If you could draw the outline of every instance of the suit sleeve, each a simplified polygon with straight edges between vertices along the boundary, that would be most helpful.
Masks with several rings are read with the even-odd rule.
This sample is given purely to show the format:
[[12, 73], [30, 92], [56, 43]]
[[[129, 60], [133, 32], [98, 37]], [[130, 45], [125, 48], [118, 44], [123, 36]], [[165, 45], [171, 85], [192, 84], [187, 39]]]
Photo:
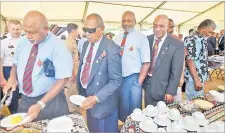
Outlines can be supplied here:
[[[167, 88], [166, 93], [172, 95], [176, 95], [177, 91], [177, 89], [180, 79], [183, 67], [184, 57], [184, 47], [181, 47], [177, 49], [176, 50], [173, 55], [171, 67], [170, 74], [169, 82]], [[180, 45], [182, 45], [181, 43]]]
[[101, 103], [105, 101], [115, 92], [119, 89], [122, 83], [122, 72], [121, 57], [119, 53], [120, 51], [120, 49], [117, 45], [111, 54], [110, 51], [107, 56], [108, 64], [109, 80], [108, 84], [105, 85], [100, 91], [96, 93], [96, 95]]

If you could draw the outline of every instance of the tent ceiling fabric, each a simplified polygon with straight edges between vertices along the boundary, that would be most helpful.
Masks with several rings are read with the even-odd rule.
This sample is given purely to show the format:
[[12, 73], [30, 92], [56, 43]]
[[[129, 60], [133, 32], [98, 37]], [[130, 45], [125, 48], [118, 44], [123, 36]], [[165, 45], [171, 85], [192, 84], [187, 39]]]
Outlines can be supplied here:
[[[163, 2], [88, 2], [88, 7], [86, 11], [86, 15], [84, 15], [85, 11], [85, 6], [87, 2], [1, 2], [1, 15], [7, 19], [17, 19], [22, 20], [24, 16], [28, 11], [33, 10], [37, 10], [45, 14], [51, 23], [66, 24], [70, 22], [74, 22], [82, 24], [83, 16], [89, 15], [91, 13], [97, 13], [101, 15], [106, 24], [112, 25], [121, 23], [121, 17], [124, 11], [129, 10], [134, 12], [136, 16], [137, 22], [138, 23], [146, 17], [150, 13], [152, 14], [141, 23], [151, 25], [155, 17], [159, 14], [166, 14], [170, 18], [174, 20], [176, 25], [182, 24], [184, 21], [187, 24], [191, 24], [198, 23], [204, 19], [209, 18], [213, 19], [215, 21], [224, 21], [224, 2], [167, 2], [157, 9], [152, 13], [151, 12]], [[187, 22], [186, 21], [201, 13], [218, 4], [220, 5], [217, 7]]]

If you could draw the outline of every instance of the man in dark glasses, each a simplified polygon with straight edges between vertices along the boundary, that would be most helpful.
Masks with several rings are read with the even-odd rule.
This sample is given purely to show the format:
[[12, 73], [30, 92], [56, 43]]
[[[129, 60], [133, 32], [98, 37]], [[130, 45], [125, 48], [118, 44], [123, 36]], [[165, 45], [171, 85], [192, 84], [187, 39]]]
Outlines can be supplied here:
[[90, 14], [86, 19], [83, 30], [86, 34], [88, 41], [85, 42], [83, 48], [80, 58], [80, 63], [78, 71], [77, 80], [77, 88], [80, 95], [87, 97], [80, 107], [83, 109], [87, 110], [87, 121], [90, 132], [118, 132], [118, 100], [119, 96], [118, 89], [120, 88], [122, 81], [122, 74], [121, 57], [119, 53], [121, 49], [111, 40], [109, 40], [103, 35], [104, 31], [104, 24], [102, 18], [97, 14]]

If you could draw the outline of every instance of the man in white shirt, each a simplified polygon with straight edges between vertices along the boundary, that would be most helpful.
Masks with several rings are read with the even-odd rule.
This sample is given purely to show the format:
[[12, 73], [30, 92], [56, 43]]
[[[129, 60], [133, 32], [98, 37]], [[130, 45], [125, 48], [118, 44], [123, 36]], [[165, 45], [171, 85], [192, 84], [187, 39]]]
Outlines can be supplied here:
[[122, 60], [122, 72], [123, 80], [122, 87], [120, 92], [119, 109], [119, 119], [124, 122], [125, 122], [127, 116], [131, 114], [135, 108], [140, 108], [141, 110], [142, 100], [142, 88], [141, 86], [148, 72], [150, 65], [150, 52], [149, 43], [147, 37], [143, 34], [135, 30], [135, 26], [136, 22], [135, 15], [132, 11], [127, 11], [123, 14], [122, 19], [122, 26], [124, 31], [115, 38], [115, 43], [121, 47], [120, 56], [121, 54]]
[[[21, 38], [21, 25], [20, 21], [16, 20], [10, 20], [9, 23], [8, 27], [9, 33], [5, 39], [1, 40], [1, 48], [0, 65], [0, 81], [1, 86], [3, 86], [7, 83], [8, 77], [9, 79], [11, 69], [13, 64], [14, 56], [15, 51], [18, 43]], [[15, 113], [17, 112], [18, 102], [18, 96], [19, 92], [17, 87], [16, 91], [13, 91], [12, 102], [9, 106], [9, 109], [11, 113]]]

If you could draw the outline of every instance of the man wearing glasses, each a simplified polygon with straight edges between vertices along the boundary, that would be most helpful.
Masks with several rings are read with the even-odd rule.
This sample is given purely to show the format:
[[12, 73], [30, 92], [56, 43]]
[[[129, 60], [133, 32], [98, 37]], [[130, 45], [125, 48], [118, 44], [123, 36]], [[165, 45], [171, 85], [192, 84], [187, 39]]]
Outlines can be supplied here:
[[124, 122], [125, 122], [127, 116], [131, 114], [135, 108], [140, 108], [141, 110], [142, 104], [142, 88], [141, 86], [144, 80], [147, 75], [150, 65], [150, 52], [149, 43], [147, 37], [143, 34], [138, 31], [135, 30], [135, 26], [136, 22], [135, 15], [132, 11], [127, 11], [123, 14], [122, 19], [122, 27], [124, 31], [116, 37], [115, 41], [117, 45], [121, 46], [120, 53], [120, 54], [122, 58], [122, 70], [123, 82], [122, 87], [120, 91], [119, 110], [119, 119]]
[[120, 52], [120, 48], [111, 40], [109, 40], [103, 35], [104, 31], [104, 24], [102, 18], [97, 14], [90, 14], [86, 19], [83, 30], [86, 34], [88, 40], [84, 44], [80, 58], [80, 61], [77, 78], [77, 85], [78, 93], [83, 96], [87, 97], [80, 107], [86, 111], [87, 115], [87, 121], [90, 132], [118, 132], [118, 101], [119, 95], [118, 91], [121, 85], [122, 81], [122, 70]]
[[[4, 86], [6, 83], [10, 75], [10, 72], [13, 64], [14, 56], [15, 51], [18, 43], [21, 39], [21, 25], [20, 21], [16, 20], [10, 20], [8, 26], [9, 33], [7, 38], [1, 40], [1, 48], [0, 67], [0, 86]], [[10, 105], [10, 101], [8, 102], [9, 106], [8, 106], [10, 111], [12, 114], [17, 112], [18, 102], [18, 98], [19, 92], [18, 88], [14, 91], [13, 91], [11, 95], [12, 95], [11, 103]]]

